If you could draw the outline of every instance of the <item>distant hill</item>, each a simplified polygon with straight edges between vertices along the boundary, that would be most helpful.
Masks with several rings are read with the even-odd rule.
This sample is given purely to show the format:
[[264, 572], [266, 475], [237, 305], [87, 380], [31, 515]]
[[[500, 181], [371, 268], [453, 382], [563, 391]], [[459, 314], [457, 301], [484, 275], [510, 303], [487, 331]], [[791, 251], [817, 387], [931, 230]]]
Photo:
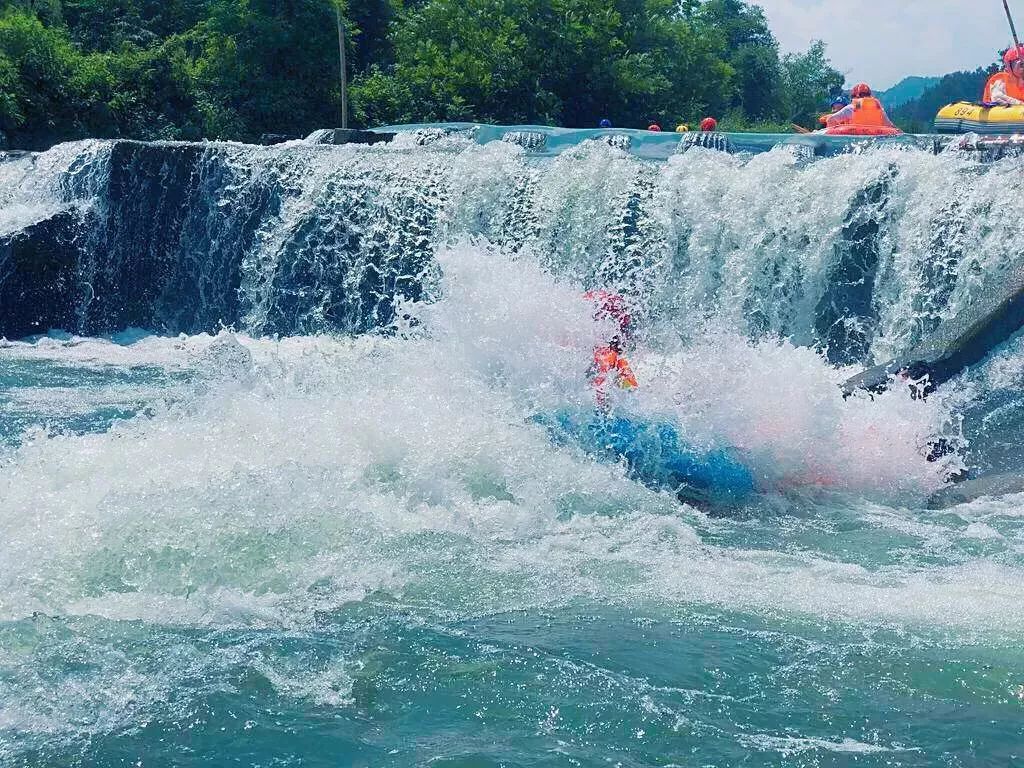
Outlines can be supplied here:
[[919, 98], [923, 93], [940, 82], [941, 77], [931, 77], [909, 76], [890, 88], [877, 94], [879, 98], [888, 109], [893, 109]]
[[881, 97], [891, 119], [904, 131], [918, 133], [931, 133], [935, 115], [942, 106], [959, 101], [976, 101], [980, 100], [986, 81], [991, 74], [998, 70], [998, 66], [994, 64], [986, 68], [982, 68], [972, 71], [959, 71], [942, 76], [937, 82], [927, 88], [917, 97], [893, 109], [891, 104]]

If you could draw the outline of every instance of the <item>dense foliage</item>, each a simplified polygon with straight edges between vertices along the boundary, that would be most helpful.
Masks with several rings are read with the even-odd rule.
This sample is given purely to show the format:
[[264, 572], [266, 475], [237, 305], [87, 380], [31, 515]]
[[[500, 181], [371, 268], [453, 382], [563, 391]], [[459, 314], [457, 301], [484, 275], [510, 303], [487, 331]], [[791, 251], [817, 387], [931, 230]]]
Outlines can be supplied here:
[[617, 125], [641, 127], [657, 121], [668, 129], [712, 113], [733, 129], [756, 125], [812, 124], [831, 94], [842, 88], [843, 76], [832, 68], [820, 42], [803, 54], [782, 56], [760, 8], [740, 0], [0, 0], [0, 128], [15, 146], [34, 148], [84, 136], [187, 139], [224, 138], [252, 141], [264, 133], [304, 135], [315, 128], [339, 124], [338, 11], [344, 23], [353, 123], [357, 125], [462, 120], [592, 126], [606, 116]]
[[999, 65], [994, 64], [987, 68], [982, 68], [972, 71], [959, 71], [945, 75], [938, 82], [927, 89], [917, 98], [902, 105], [891, 111], [891, 118], [905, 131], [919, 133], [931, 132], [936, 113], [942, 106], [959, 101], [977, 101], [981, 98], [988, 77], [999, 69]]
[[927, 90], [940, 82], [941, 77], [908, 76], [886, 90], [876, 94], [886, 107], [891, 110], [917, 99]]

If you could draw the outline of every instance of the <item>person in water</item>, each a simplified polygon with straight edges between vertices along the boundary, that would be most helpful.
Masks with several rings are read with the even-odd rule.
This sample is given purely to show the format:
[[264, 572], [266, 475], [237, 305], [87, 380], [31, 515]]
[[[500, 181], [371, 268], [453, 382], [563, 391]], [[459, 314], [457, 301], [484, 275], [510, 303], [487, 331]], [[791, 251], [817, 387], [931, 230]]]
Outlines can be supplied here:
[[623, 353], [623, 343], [631, 337], [632, 329], [632, 319], [622, 296], [604, 290], [588, 291], [583, 297], [594, 305], [595, 311], [593, 316], [595, 320], [612, 320], [618, 327], [618, 331], [610, 338], [606, 344], [595, 347], [592, 362], [586, 373], [594, 391], [597, 406], [600, 411], [607, 412], [610, 408], [608, 390], [611, 385], [628, 390], [638, 388], [638, 382], [627, 359]]
[[1003, 56], [1004, 70], [991, 76], [987, 82], [983, 93], [982, 100], [984, 104], [994, 104], [1007, 106], [1024, 104], [1024, 46], [1014, 46], [1007, 50]]
[[837, 128], [843, 126], [853, 126], [861, 128], [894, 128], [881, 103], [873, 94], [869, 86], [864, 83], [858, 83], [851, 91], [851, 103], [835, 112], [826, 119], [826, 129]]
[[699, 130], [702, 132], [712, 132], [717, 130], [717, 120], [713, 117], [708, 116], [702, 119], [699, 126]]

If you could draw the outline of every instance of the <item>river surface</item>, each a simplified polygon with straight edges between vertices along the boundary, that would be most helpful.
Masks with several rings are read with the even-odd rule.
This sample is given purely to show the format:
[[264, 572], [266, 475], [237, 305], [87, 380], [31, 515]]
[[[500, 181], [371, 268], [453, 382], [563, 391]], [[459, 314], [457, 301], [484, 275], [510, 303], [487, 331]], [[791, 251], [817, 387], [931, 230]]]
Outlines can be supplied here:
[[[1024, 766], [1024, 497], [1006, 495], [934, 511], [926, 503], [954, 471], [1018, 470], [1024, 356], [1018, 338], [926, 400], [907, 387], [843, 399], [839, 385], [863, 366], [901, 352], [967, 304], [978, 274], [1006, 261], [1006, 236], [978, 217], [1015, 203], [1001, 181], [1016, 165], [979, 169], [961, 160], [896, 149], [800, 164], [783, 151], [741, 159], [698, 150], [657, 165], [593, 145], [533, 162], [518, 147], [209, 149], [253, 184], [288, 177], [274, 209], [246, 208], [249, 232], [230, 245], [241, 187], [207, 182], [210, 197], [158, 203], [192, 209], [158, 259], [125, 245], [126, 202], [67, 179], [95, 178], [109, 144], [60, 147], [26, 165], [0, 164], [15, 192], [0, 193], [0, 232], [15, 232], [69, 207], [107, 217], [105, 234], [82, 251], [69, 326], [0, 344], [0, 766], [424, 766], [454, 768], [558, 766]], [[693, 446], [734, 451], [755, 476], [757, 496], [739, 509], [698, 508], [635, 480], [624, 466], [552, 441], [537, 416], [593, 402], [584, 374], [594, 346], [610, 333], [580, 294], [604, 284], [635, 300], [637, 331], [628, 351], [641, 388], [612, 397], [617, 413], [673, 423]], [[388, 201], [363, 199], [362, 215], [337, 211], [350, 170]], [[957, 240], [936, 268], [934, 221], [958, 221]], [[956, 450], [937, 462], [926, 457], [939, 436]], [[957, 182], [956, 210], [945, 207], [940, 188]], [[366, 287], [384, 263], [396, 279]], [[866, 299], [853, 278], [869, 274]]]

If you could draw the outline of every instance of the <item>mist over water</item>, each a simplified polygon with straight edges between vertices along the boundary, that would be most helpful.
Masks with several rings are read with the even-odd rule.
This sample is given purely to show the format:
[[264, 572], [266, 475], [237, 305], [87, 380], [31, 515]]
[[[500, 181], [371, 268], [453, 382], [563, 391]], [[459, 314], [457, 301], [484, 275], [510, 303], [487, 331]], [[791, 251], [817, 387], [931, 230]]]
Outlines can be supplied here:
[[[596, 142], [539, 162], [511, 144], [466, 145], [377, 149], [204, 147], [201, 196], [159, 248], [168, 270], [147, 273], [161, 290], [136, 294], [140, 252], [124, 244], [118, 203], [93, 192], [108, 144], [63, 147], [36, 158], [63, 170], [27, 170], [0, 210], [12, 231], [68, 205], [108, 216], [78, 264], [108, 291], [74, 305], [82, 327], [0, 346], [0, 764], [213, 765], [220, 754], [248, 764], [501, 765], [623, 764], [922, 765], [1009, 761], [1019, 752], [1024, 531], [1018, 498], [986, 499], [939, 512], [922, 508], [958, 463], [1009, 457], [1019, 366], [1016, 340], [965, 379], [922, 401], [907, 388], [843, 399], [838, 385], [864, 362], [907, 348], [954, 314], [1007, 259], [1004, 235], [977, 221], [987, 205], [1018, 205], [999, 180], [1010, 168], [977, 169], [956, 158], [888, 150], [801, 164], [782, 151], [745, 159], [695, 150], [655, 166]], [[673, 422], [694, 446], [734, 449], [756, 478], [756, 500], [730, 515], [710, 514], [632, 480], [626, 468], [553, 441], [534, 417], [559, 408], [592, 408], [585, 372], [594, 347], [611, 333], [580, 294], [605, 285], [625, 292], [637, 309], [637, 338], [628, 353], [642, 387], [614, 396], [618, 413]], [[933, 261], [934, 231], [951, 178], [958, 186], [959, 250]], [[175, 334], [102, 336], [128, 315]], [[942, 462], [927, 462], [928, 441], [943, 435], [962, 449]]]

